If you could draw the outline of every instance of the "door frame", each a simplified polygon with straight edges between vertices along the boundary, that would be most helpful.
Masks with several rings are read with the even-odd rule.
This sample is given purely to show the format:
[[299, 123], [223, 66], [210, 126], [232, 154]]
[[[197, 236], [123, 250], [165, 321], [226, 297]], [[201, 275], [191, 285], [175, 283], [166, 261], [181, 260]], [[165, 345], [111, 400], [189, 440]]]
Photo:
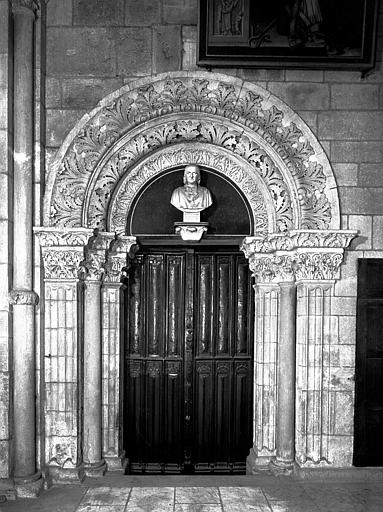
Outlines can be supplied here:
[[[198, 242], [186, 242], [174, 235], [163, 236], [149, 235], [137, 236], [137, 245], [139, 248], [135, 255], [152, 250], [155, 251], [178, 249], [183, 250], [192, 249], [194, 252], [200, 249], [217, 253], [230, 251], [242, 253], [241, 247], [244, 237], [236, 235], [208, 235]], [[125, 395], [127, 357], [126, 352], [128, 347], [126, 335], [128, 327], [125, 318], [125, 308], [123, 295], [126, 291], [128, 280], [125, 280], [123, 288], [121, 290], [121, 300], [120, 359], [120, 422], [121, 442], [125, 459], [124, 466], [126, 473], [129, 466], [128, 455], [125, 451], [124, 428], [124, 423], [126, 415], [125, 409], [127, 405]], [[250, 356], [251, 374], [248, 378], [250, 382], [249, 415], [248, 421], [250, 426], [249, 437], [249, 453], [251, 449], [253, 441], [253, 400], [254, 388], [253, 384], [254, 376], [254, 346], [255, 348], [254, 331], [254, 297], [251, 293], [249, 306], [251, 313], [251, 341], [249, 358]], [[230, 473], [234, 473], [237, 471], [218, 470], [215, 474]], [[249, 271], [250, 287], [253, 277], [249, 267]], [[200, 471], [199, 474], [207, 473], [211, 473], [212, 469], [205, 471]], [[243, 472], [246, 470], [246, 458], [245, 456]], [[248, 266], [248, 260], [245, 256], [244, 258]], [[193, 370], [193, 379], [197, 378], [196, 377]], [[194, 351], [192, 360], [195, 361]], [[149, 470], [146, 474], [153, 474]], [[193, 295], [195, 294], [194, 285], [193, 287]], [[167, 473], [172, 473], [171, 468]], [[195, 339], [192, 340], [194, 345]], [[194, 390], [195, 384], [192, 385]]]

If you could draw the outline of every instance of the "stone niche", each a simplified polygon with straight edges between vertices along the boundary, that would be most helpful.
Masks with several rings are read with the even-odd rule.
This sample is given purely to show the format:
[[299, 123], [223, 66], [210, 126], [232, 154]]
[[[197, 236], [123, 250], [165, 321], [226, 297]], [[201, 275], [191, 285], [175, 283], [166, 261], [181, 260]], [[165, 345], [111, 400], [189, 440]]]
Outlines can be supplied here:
[[[245, 200], [251, 221], [241, 244], [255, 280], [255, 366], [253, 423], [254, 441], [248, 457], [248, 473], [267, 469], [275, 473], [288, 473], [310, 467], [338, 467], [350, 465], [352, 436], [344, 432], [334, 408], [340, 397], [346, 402], [353, 392], [347, 379], [333, 379], [344, 371], [332, 357], [333, 336], [331, 307], [334, 287], [344, 252], [356, 232], [341, 230], [337, 188], [330, 164], [322, 148], [302, 119], [285, 104], [257, 85], [228, 76], [203, 72], [177, 72], [134, 81], [102, 100], [95, 110], [84, 116], [63, 143], [48, 174], [43, 227], [35, 228], [35, 236], [41, 248], [43, 281], [41, 295], [44, 302], [41, 341], [44, 358], [42, 393], [41, 462], [51, 480], [75, 479], [103, 474], [106, 470], [121, 468], [119, 413], [119, 292], [121, 278], [138, 248], [131, 211], [145, 187], [189, 163], [197, 164], [234, 186]], [[79, 303], [83, 312], [80, 320], [78, 314]]]

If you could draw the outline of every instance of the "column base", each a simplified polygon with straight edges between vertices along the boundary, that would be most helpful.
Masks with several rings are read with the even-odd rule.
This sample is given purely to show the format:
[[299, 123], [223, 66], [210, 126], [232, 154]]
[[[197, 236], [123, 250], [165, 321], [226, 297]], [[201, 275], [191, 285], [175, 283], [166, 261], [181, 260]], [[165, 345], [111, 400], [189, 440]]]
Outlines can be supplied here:
[[275, 476], [290, 476], [294, 474], [296, 470], [296, 463], [293, 461], [286, 461], [275, 459], [273, 459], [269, 464], [269, 471]]
[[82, 466], [72, 467], [48, 466], [46, 470], [47, 476], [46, 475], [47, 485], [48, 489], [52, 484], [69, 484], [81, 482], [83, 481], [85, 477], [84, 470]]
[[254, 449], [252, 448], [246, 460], [246, 474], [252, 475], [256, 475], [261, 474], [270, 473], [269, 464], [273, 457], [273, 455], [265, 455], [261, 456], [257, 455]]
[[124, 455], [116, 456], [118, 455], [106, 455], [105, 454], [104, 459], [106, 463], [107, 469], [108, 472], [113, 471], [122, 471], [124, 468], [124, 462], [125, 458]]
[[102, 460], [95, 463], [84, 463], [83, 467], [84, 473], [87, 477], [94, 478], [98, 478], [104, 476], [105, 473], [107, 469], [106, 461], [102, 459]]
[[44, 481], [40, 471], [33, 475], [26, 477], [14, 477], [14, 486], [17, 498], [37, 498], [44, 486]]
[[14, 482], [10, 479], [2, 479], [1, 477], [0, 482], [0, 504], [5, 502], [9, 500], [9, 501], [17, 499], [16, 498], [16, 491], [14, 487]]

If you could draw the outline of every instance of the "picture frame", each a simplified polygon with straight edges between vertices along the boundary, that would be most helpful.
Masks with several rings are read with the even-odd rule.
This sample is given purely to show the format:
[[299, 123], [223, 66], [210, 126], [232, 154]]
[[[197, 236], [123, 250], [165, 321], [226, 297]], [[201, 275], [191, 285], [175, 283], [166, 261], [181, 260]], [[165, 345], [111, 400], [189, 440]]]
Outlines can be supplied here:
[[207, 67], [216, 66], [223, 67], [228, 66], [274, 68], [299, 68], [360, 70], [365, 72], [373, 68], [375, 57], [379, 0], [200, 0], [199, 7], [198, 50], [198, 65]]

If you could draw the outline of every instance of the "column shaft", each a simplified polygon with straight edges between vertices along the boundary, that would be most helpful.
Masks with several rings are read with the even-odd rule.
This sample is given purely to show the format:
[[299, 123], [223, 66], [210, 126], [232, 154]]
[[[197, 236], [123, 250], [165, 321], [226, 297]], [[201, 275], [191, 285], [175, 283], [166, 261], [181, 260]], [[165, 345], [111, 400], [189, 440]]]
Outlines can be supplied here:
[[85, 285], [84, 310], [84, 401], [83, 407], [84, 411], [83, 454], [85, 467], [85, 471], [89, 476], [93, 476], [93, 471], [91, 467], [97, 467], [105, 465], [101, 458], [102, 446], [102, 438], [101, 434], [102, 430], [101, 391], [101, 282], [88, 280]]
[[33, 218], [32, 214], [33, 182], [33, 50], [34, 34], [33, 30], [34, 18], [34, 12], [25, 8], [14, 11], [14, 241], [16, 245], [14, 253], [13, 285], [15, 289], [32, 289], [32, 234]]
[[296, 310], [296, 288], [294, 282], [280, 283], [281, 292], [280, 295], [280, 334], [278, 348], [278, 398], [276, 430], [276, 462], [291, 464], [294, 462], [295, 454], [295, 332]]
[[14, 408], [13, 412], [14, 428], [14, 463], [16, 480], [21, 486], [17, 493], [21, 496], [34, 495], [38, 493], [40, 484], [34, 482], [30, 490], [24, 486], [40, 477], [36, 475], [35, 402], [35, 360], [34, 315], [35, 295], [32, 290], [33, 282], [33, 245], [32, 241], [33, 209], [33, 89], [34, 9], [34, 4], [24, 6], [22, 2], [13, 2], [14, 28], [14, 212], [13, 289], [10, 300], [13, 304]]

